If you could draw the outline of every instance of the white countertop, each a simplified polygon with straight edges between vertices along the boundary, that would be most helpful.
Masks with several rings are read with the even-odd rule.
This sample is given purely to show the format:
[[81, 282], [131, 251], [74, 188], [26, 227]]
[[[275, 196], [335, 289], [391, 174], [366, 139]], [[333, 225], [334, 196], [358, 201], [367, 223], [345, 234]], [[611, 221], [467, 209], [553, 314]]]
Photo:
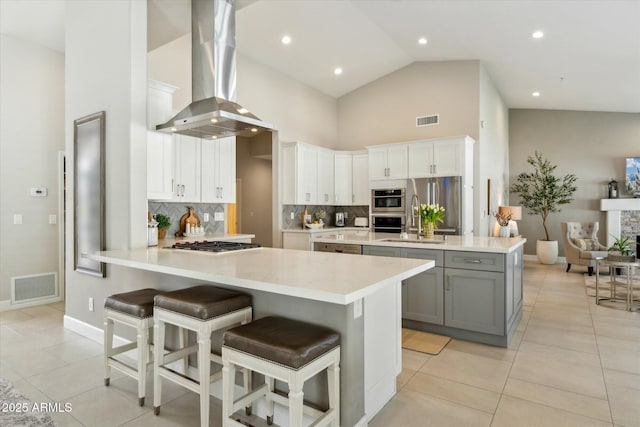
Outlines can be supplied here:
[[345, 305], [372, 294], [386, 285], [398, 282], [434, 267], [434, 261], [425, 260], [314, 252], [271, 248], [260, 248], [221, 253], [209, 253], [167, 249], [159, 247], [105, 251], [89, 256], [90, 259], [116, 265], [230, 285], [238, 287]]
[[308, 228], [302, 229], [303, 228], [286, 229], [282, 229], [281, 232], [294, 233], [301, 233], [312, 234], [332, 232], [341, 232], [343, 233], [353, 231], [358, 231], [360, 232], [365, 231], [369, 232], [369, 227], [342, 227], [328, 226], [318, 229], [312, 229]]
[[363, 230], [357, 231], [346, 230], [328, 234], [312, 237], [313, 242], [369, 245], [399, 247], [406, 247], [428, 249], [449, 250], [494, 253], [509, 253], [524, 245], [527, 239], [520, 237], [507, 238], [472, 236], [447, 236], [446, 241], [441, 235], [436, 235], [434, 240], [417, 240], [415, 234], [410, 234], [408, 240], [401, 240], [399, 234], [383, 233], [376, 233]]

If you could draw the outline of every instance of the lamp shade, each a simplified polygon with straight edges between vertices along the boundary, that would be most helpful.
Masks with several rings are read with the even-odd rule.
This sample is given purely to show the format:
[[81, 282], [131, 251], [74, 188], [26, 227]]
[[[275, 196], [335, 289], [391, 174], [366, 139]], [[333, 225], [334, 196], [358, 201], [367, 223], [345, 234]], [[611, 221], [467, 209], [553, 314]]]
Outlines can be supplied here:
[[511, 220], [521, 220], [522, 218], [522, 207], [520, 206], [499, 206], [499, 214], [502, 216], [506, 216], [511, 215]]

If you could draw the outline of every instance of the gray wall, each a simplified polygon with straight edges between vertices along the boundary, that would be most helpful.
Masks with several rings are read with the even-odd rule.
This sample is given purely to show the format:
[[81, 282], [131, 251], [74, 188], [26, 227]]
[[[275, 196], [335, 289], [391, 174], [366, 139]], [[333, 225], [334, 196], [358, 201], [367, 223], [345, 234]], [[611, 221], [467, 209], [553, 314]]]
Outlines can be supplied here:
[[[64, 150], [64, 55], [42, 46], [0, 34], [0, 142], [0, 308], [11, 299], [11, 277], [54, 272], [59, 272], [59, 229], [64, 219], [58, 216], [58, 225], [49, 225], [49, 214], [59, 215], [58, 162], [58, 152]], [[30, 197], [30, 187], [47, 187], [48, 197]], [[24, 217], [22, 225], [13, 225], [13, 214], [20, 214]]]
[[[509, 144], [510, 182], [512, 183], [520, 172], [531, 170], [525, 159], [537, 150], [558, 166], [555, 174], [561, 176], [572, 172], [578, 177], [576, 194], [572, 203], [561, 208], [561, 212], [549, 215], [548, 223], [551, 239], [560, 240], [560, 221], [600, 221], [600, 241], [605, 243], [607, 234], [605, 216], [599, 209], [600, 199], [607, 197], [607, 183], [614, 177], [619, 183], [624, 182], [625, 162], [626, 157], [640, 157], [640, 114], [546, 110], [512, 109], [509, 113]], [[533, 216], [523, 211], [523, 219], [518, 222], [519, 230], [528, 240], [525, 246], [525, 254], [535, 254], [536, 240], [545, 238], [540, 216]], [[517, 196], [511, 195], [511, 203], [518, 203]], [[563, 256], [562, 244], [559, 243], [560, 255]]]

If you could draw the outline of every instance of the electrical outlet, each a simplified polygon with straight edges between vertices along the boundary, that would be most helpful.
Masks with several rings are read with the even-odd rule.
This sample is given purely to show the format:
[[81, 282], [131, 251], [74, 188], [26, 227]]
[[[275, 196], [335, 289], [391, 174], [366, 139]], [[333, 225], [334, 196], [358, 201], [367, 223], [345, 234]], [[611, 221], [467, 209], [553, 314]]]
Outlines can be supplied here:
[[362, 316], [363, 312], [363, 300], [362, 298], [355, 301], [354, 302], [354, 319], [356, 319]]
[[89, 311], [93, 312], [94, 310], [94, 299], [91, 297], [89, 297], [88, 303], [88, 307]]
[[295, 215], [294, 212], [291, 212], [290, 215], [290, 219], [293, 220], [295, 219]]
[[224, 221], [224, 212], [215, 212], [214, 215], [214, 220], [217, 221]]
[[50, 214], [49, 217], [49, 224], [52, 225], [56, 225], [57, 223], [57, 215], [53, 214]]
[[14, 225], [21, 225], [23, 220], [22, 214], [14, 214], [13, 217], [13, 221]]
[[209, 213], [204, 213], [203, 216], [203, 221], [205, 222], [209, 222], [210, 218], [210, 217]]

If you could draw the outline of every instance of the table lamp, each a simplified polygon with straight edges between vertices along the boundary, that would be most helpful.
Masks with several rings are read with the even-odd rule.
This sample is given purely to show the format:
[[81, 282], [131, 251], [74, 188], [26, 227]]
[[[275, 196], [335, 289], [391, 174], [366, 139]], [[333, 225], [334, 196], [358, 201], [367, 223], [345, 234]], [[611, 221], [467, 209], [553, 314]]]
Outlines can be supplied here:
[[517, 223], [516, 221], [522, 219], [522, 206], [499, 206], [499, 214], [503, 216], [511, 215], [511, 218], [509, 222], [510, 232], [510, 237], [518, 236], [519, 234]]

